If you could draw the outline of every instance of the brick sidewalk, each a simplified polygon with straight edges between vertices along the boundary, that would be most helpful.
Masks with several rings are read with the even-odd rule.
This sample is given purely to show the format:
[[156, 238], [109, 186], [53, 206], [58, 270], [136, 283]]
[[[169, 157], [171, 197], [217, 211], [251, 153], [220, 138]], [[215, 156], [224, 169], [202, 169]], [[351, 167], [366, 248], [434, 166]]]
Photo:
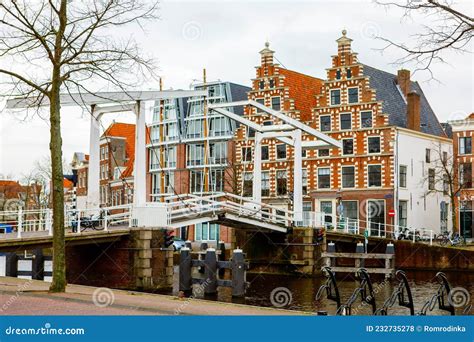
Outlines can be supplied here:
[[[48, 293], [49, 283], [35, 280], [29, 280], [6, 277], [0, 277], [0, 315], [174, 315], [178, 314], [185, 315], [307, 315], [308, 313], [302, 312], [259, 307], [194, 299], [181, 299], [177, 297], [119, 290], [99, 289], [92, 287], [77, 285], [67, 285], [66, 293], [56, 294]], [[105, 306], [96, 305], [94, 301], [100, 304], [110, 303]], [[95, 297], [93, 291], [97, 291]]]

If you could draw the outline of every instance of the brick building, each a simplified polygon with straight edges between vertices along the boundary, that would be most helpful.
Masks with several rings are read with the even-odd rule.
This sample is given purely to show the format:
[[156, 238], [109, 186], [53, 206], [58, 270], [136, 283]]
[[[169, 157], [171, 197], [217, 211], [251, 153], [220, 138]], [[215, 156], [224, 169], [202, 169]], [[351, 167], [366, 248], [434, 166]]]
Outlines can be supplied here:
[[[113, 122], [103, 133], [100, 140], [100, 206], [114, 206], [124, 204], [132, 203], [133, 197], [133, 175], [135, 140], [135, 125], [126, 123]], [[76, 194], [77, 208], [85, 208], [87, 197], [88, 173], [88, 166], [89, 156], [85, 154], [75, 152], [71, 165], [73, 172], [76, 176], [77, 180]]]
[[[163, 201], [165, 197], [177, 194], [203, 194], [223, 191], [234, 192], [237, 185], [234, 179], [234, 152], [232, 140], [236, 125], [232, 120], [216, 113], [209, 114], [205, 107], [208, 104], [244, 100], [249, 88], [229, 82], [210, 82], [194, 86], [194, 90], [208, 89], [208, 98], [198, 97], [163, 100], [156, 103], [154, 110], [153, 120], [149, 127], [148, 151], [149, 169], [148, 167], [149, 201]], [[230, 241], [230, 228], [224, 227], [211, 223], [201, 223], [188, 227], [184, 227], [176, 234], [184, 239], [197, 240], [219, 240]], [[242, 110], [235, 109], [234, 113], [242, 115]]]
[[457, 210], [456, 214], [461, 235], [469, 239], [473, 239], [474, 229], [474, 197], [473, 174], [472, 172], [474, 164], [473, 142], [474, 138], [474, 113], [472, 113], [463, 120], [450, 122], [452, 129], [455, 161], [455, 165], [457, 176], [456, 188], [461, 189], [457, 199]]
[[19, 209], [20, 207], [25, 210], [29, 210], [40, 209], [43, 200], [41, 199], [43, 186], [38, 183], [33, 183], [29, 185], [22, 185], [20, 182], [12, 180], [0, 180], [0, 211], [14, 211]]
[[[260, 52], [261, 64], [257, 68], [248, 97], [299, 120], [342, 142], [342, 150], [330, 149], [308, 150], [303, 152], [303, 174], [304, 212], [316, 211], [326, 213], [326, 225], [335, 227], [342, 222], [370, 227], [371, 234], [378, 234], [378, 229], [391, 230], [390, 224], [431, 229], [436, 232], [447, 228], [449, 224], [447, 197], [441, 192], [429, 190], [442, 185], [426, 181], [431, 173], [430, 154], [432, 149], [440, 145], [443, 151], [452, 152], [451, 140], [447, 138], [418, 83], [410, 81], [410, 71], [400, 70], [396, 76], [360, 63], [351, 47], [352, 40], [343, 31], [343, 36], [337, 40], [338, 50], [324, 80], [283, 68], [273, 61], [273, 52], [268, 45]], [[292, 148], [273, 139], [266, 139], [262, 144], [262, 200], [291, 210], [292, 166]], [[241, 126], [236, 132], [236, 157], [240, 172], [239, 183], [242, 194], [250, 196], [252, 188], [252, 160], [253, 132]], [[252, 120], [267, 125], [280, 124], [273, 119], [256, 111], [247, 109], [245, 116]], [[393, 222], [388, 214], [390, 210], [396, 210]]]

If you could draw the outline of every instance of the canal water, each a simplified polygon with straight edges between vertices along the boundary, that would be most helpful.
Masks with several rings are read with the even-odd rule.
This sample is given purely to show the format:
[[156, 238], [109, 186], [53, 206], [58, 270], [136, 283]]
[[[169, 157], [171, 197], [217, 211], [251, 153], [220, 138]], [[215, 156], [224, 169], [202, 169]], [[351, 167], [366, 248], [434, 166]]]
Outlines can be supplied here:
[[[195, 286], [194, 297], [204, 299], [268, 307], [275, 307], [274, 303], [284, 309], [296, 310], [312, 312], [327, 311], [329, 315], [334, 315], [336, 311], [336, 304], [325, 297], [325, 292], [320, 300], [315, 300], [319, 287], [325, 283], [326, 278], [322, 277], [297, 276], [293, 275], [247, 274], [247, 280], [250, 284], [246, 294], [245, 298], [232, 298], [231, 288], [219, 288], [216, 296], [205, 295]], [[423, 306], [437, 291], [439, 286], [435, 277], [435, 272], [417, 272], [406, 272], [414, 300], [416, 314], [421, 310]], [[474, 274], [452, 273], [445, 273], [452, 287], [461, 287], [467, 289], [468, 299], [472, 305], [474, 299]], [[399, 283], [395, 280], [384, 281], [383, 277], [371, 279], [376, 295], [377, 308], [380, 308]], [[351, 274], [337, 279], [342, 305], [348, 300], [359, 283]], [[371, 308], [366, 305], [362, 305], [359, 299], [352, 305], [352, 314], [363, 315], [371, 315]], [[398, 306], [397, 302], [389, 311], [390, 315], [409, 315], [409, 309]], [[176, 267], [173, 294], [178, 295], [178, 271]], [[437, 305], [434, 310], [427, 313], [430, 315], [447, 314], [447, 312], [438, 310]], [[462, 309], [457, 309], [457, 314], [461, 314]], [[271, 296], [273, 290], [274, 295], [273, 302]]]

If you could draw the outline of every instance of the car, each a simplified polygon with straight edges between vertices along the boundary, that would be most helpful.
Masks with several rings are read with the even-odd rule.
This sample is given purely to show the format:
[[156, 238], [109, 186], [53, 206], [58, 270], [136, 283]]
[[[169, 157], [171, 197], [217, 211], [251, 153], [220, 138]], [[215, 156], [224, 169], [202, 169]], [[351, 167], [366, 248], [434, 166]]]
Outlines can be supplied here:
[[180, 251], [182, 247], [185, 247], [185, 241], [179, 238], [175, 237], [173, 241], [173, 247], [174, 251]]

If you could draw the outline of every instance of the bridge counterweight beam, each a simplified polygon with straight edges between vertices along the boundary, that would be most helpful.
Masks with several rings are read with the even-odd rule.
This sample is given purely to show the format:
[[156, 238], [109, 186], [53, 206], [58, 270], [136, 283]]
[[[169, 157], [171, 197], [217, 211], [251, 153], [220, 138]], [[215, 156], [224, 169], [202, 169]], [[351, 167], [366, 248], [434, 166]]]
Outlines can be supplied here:
[[256, 202], [261, 203], [261, 146], [262, 134], [259, 132], [255, 132], [254, 154], [254, 158], [253, 181], [253, 200]]
[[302, 182], [303, 177], [302, 170], [302, 131], [298, 129], [293, 131], [294, 147], [294, 164], [293, 183], [294, 187], [293, 194], [293, 202], [294, 220], [297, 222], [303, 221], [303, 205]]
[[134, 192], [133, 201], [135, 205], [143, 205], [146, 201], [146, 142], [145, 138], [146, 132], [146, 106], [144, 101], [138, 101], [134, 110], [136, 115], [135, 150], [134, 179]]
[[87, 199], [86, 208], [90, 209], [99, 207], [100, 199], [100, 182], [99, 178], [100, 174], [100, 115], [94, 112], [95, 106], [91, 106], [90, 136], [89, 158], [88, 169], [88, 176]]

